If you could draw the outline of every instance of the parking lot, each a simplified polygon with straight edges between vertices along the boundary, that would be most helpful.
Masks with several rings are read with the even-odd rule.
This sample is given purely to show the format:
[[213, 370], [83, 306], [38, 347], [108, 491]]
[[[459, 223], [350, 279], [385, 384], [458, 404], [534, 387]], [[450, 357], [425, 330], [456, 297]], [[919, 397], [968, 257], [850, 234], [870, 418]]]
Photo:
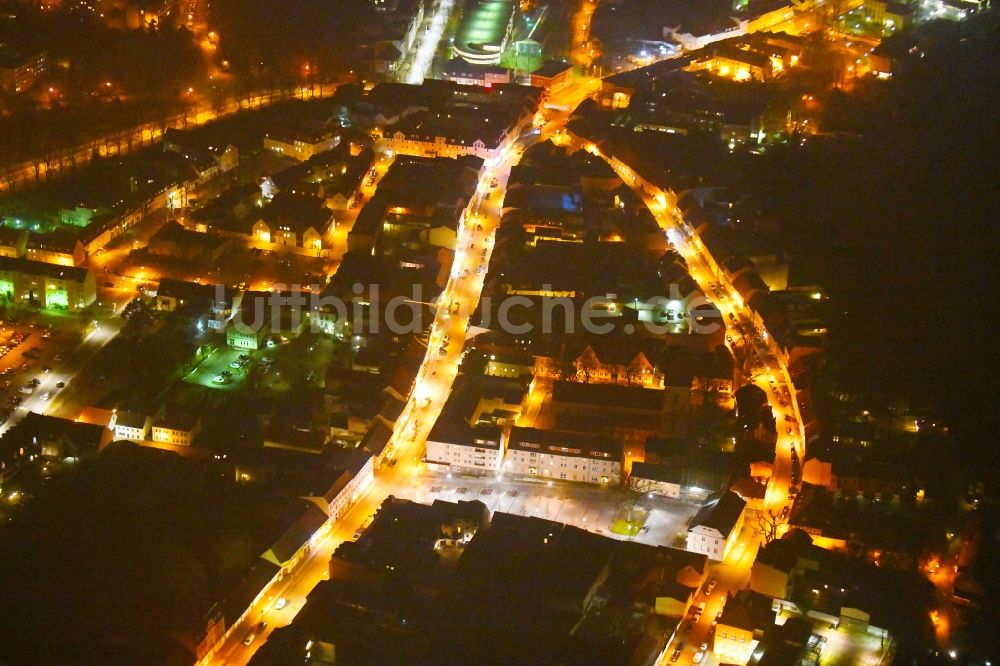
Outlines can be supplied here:
[[[628, 497], [621, 489], [546, 481], [499, 479], [492, 477], [469, 477], [432, 472], [423, 472], [413, 477], [413, 482], [395, 492], [396, 496], [424, 503], [430, 503], [437, 499], [452, 502], [464, 500], [480, 500], [491, 510], [525, 516], [532, 516], [572, 525], [606, 536], [621, 539], [629, 538], [611, 532], [610, 526], [618, 510]], [[688, 520], [698, 510], [698, 504], [658, 497], [642, 497], [638, 502], [650, 511], [645, 526], [633, 540], [653, 545], [672, 545], [678, 535], [685, 533]]]
[[233, 390], [237, 388], [245, 381], [249, 367], [249, 351], [222, 347], [215, 350], [184, 378], [185, 382], [220, 390]]

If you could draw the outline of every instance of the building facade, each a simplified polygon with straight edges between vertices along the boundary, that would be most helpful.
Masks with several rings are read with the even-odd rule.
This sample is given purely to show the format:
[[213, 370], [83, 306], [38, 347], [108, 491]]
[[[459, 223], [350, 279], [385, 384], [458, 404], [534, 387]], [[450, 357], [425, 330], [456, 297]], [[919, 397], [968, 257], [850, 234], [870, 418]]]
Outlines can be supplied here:
[[155, 442], [180, 446], [190, 446], [201, 431], [202, 425], [200, 418], [185, 414], [174, 414], [168, 413], [153, 422], [151, 430], [152, 440]]
[[712, 500], [705, 504], [691, 520], [687, 534], [687, 550], [705, 555], [712, 560], [723, 561], [737, 540], [744, 523], [745, 501], [733, 492], [727, 490], [720, 498]]
[[503, 441], [501, 428], [493, 426], [481, 426], [471, 427], [464, 423], [443, 423], [439, 422], [432, 430], [427, 440], [425, 458], [428, 463], [451, 470], [482, 475], [495, 475], [500, 471], [503, 458]]
[[56, 308], [71, 311], [77, 311], [93, 303], [96, 298], [96, 282], [93, 274], [86, 268], [69, 267], [17, 258], [0, 257], [0, 297], [15, 303], [33, 305], [43, 308]]
[[303, 161], [307, 160], [317, 154], [331, 150], [340, 144], [340, 135], [331, 129], [317, 129], [312, 131], [279, 131], [266, 134], [263, 143], [265, 149]]
[[7, 93], [19, 94], [33, 87], [47, 70], [47, 56], [44, 51], [29, 56], [7, 55], [0, 56], [0, 89]]
[[148, 437], [150, 433], [151, 420], [149, 416], [135, 413], [116, 411], [114, 411], [108, 427], [113, 431], [115, 440], [126, 440], [140, 442], [145, 441]]
[[504, 471], [522, 477], [530, 477], [608, 485], [616, 485], [621, 482], [622, 466], [622, 446], [612, 441], [588, 434], [538, 430], [533, 428], [513, 427], [510, 433]]

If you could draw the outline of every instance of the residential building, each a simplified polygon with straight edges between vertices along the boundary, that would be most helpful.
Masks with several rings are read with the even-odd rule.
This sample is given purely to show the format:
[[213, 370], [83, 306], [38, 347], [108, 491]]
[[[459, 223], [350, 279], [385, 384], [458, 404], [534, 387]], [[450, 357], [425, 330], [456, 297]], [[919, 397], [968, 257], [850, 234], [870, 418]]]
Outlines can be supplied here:
[[643, 462], [634, 462], [632, 465], [631, 482], [632, 489], [646, 493], [654, 493], [662, 496], [676, 499], [680, 498], [683, 487], [683, 469]]
[[115, 440], [125, 440], [141, 442], [147, 439], [150, 433], [152, 419], [148, 416], [140, 413], [114, 410], [108, 428], [113, 431]]
[[747, 34], [747, 21], [730, 16], [719, 16], [707, 19], [693, 25], [665, 26], [663, 30], [664, 36], [671, 38], [681, 45], [686, 51], [692, 51], [703, 48], [714, 42], [737, 36]]
[[378, 25], [374, 26], [375, 30], [374, 38], [369, 48], [372, 56], [372, 68], [377, 74], [388, 75], [396, 72], [403, 59], [410, 54], [415, 43], [425, 15], [425, 3], [421, 0], [399, 0], [388, 3], [383, 0], [378, 0], [374, 3], [377, 11], [384, 14]]
[[357, 449], [351, 455], [344, 470], [323, 497], [329, 504], [328, 514], [331, 520], [336, 521], [349, 509], [360, 495], [374, 480], [374, 460], [371, 454], [363, 449]]
[[173, 312], [191, 303], [200, 301], [209, 306], [216, 296], [218, 291], [223, 293], [226, 289], [220, 285], [202, 284], [169, 278], [162, 278], [158, 284], [153, 302], [155, 310]]
[[261, 349], [271, 332], [272, 326], [272, 311], [269, 293], [247, 292], [242, 295], [239, 304], [231, 319], [227, 321], [225, 330], [227, 343], [231, 348], [254, 350]]
[[95, 453], [111, 439], [111, 433], [102, 425], [94, 424], [48, 416], [29, 411], [25, 416], [0, 437], [0, 490], [4, 480], [13, 477], [25, 462], [29, 462], [39, 455], [59, 458], [76, 457]]
[[809, 551], [814, 548], [810, 537], [802, 530], [794, 529], [786, 533], [783, 537], [761, 547], [751, 568], [749, 589], [776, 599], [786, 600], [791, 598], [796, 571], [801, 568], [800, 559], [805, 561], [804, 567], [808, 567]]
[[7, 93], [17, 94], [32, 88], [47, 70], [47, 53], [43, 51], [28, 56], [13, 54], [0, 54], [0, 89]]
[[[385, 140], [396, 153], [437, 157], [456, 157], [473, 154], [485, 160], [494, 157], [508, 137], [519, 133], [528, 127], [537, 110], [542, 93], [540, 89], [514, 84], [495, 84], [491, 86], [463, 86], [450, 81], [426, 81], [422, 86], [388, 86], [382, 83], [368, 94], [369, 104], [380, 110], [372, 119], [377, 126], [383, 124], [377, 119], [392, 113], [391, 124], [382, 130]], [[395, 110], [404, 105], [406, 113]]]
[[44, 308], [53, 307], [73, 312], [83, 308], [94, 302], [96, 298], [96, 283], [93, 273], [84, 268], [62, 266], [42, 262], [0, 256], [0, 298], [5, 298], [16, 303], [25, 303]]
[[743, 49], [725, 44], [717, 44], [711, 47], [712, 55], [703, 61], [693, 63], [691, 67], [702, 67], [722, 77], [732, 78], [738, 81], [754, 80], [759, 81], [765, 81], [772, 78], [773, 72], [771, 61], [765, 54]]
[[486, 425], [472, 426], [460, 421], [443, 422], [439, 419], [427, 437], [425, 459], [428, 463], [448, 469], [483, 475], [496, 475], [500, 470], [504, 452], [502, 432], [499, 427]]
[[772, 609], [772, 602], [770, 598], [746, 589], [738, 591], [735, 596], [728, 599], [716, 627], [712, 647], [713, 654], [723, 663], [747, 664], [754, 650], [766, 630], [774, 625], [775, 613]]
[[491, 380], [484, 377], [479, 386], [477, 399], [468, 420], [472, 424], [487, 424], [503, 426], [508, 425], [513, 425], [521, 411], [522, 403], [526, 394], [526, 388], [521, 384], [515, 381], [496, 379]]
[[17, 258], [25, 256], [28, 231], [21, 229], [14, 229], [3, 225], [0, 229], [0, 256]]
[[649, 388], [663, 388], [663, 377], [656, 370], [649, 356], [657, 345], [656, 340], [646, 346], [645, 352], [635, 344], [620, 344], [620, 340], [617, 344], [599, 344], [595, 342], [587, 345], [573, 362], [577, 377], [580, 381], [595, 383], [619, 383], [627, 385], [637, 385]]
[[228, 172], [239, 163], [239, 149], [232, 144], [199, 141], [194, 134], [169, 127], [163, 135], [163, 151], [180, 154], [193, 165], [199, 174], [198, 182], [202, 183], [218, 175]]
[[55, 264], [63, 266], [81, 266], [86, 258], [86, 251], [76, 235], [66, 232], [38, 233], [30, 232], [27, 239], [25, 257], [30, 260]]
[[511, 83], [511, 70], [495, 65], [479, 65], [473, 64], [461, 58], [454, 58], [443, 64], [442, 75], [445, 80], [453, 81], [461, 85], [471, 85], [489, 87], [494, 85]]
[[201, 431], [202, 427], [201, 417], [191, 414], [168, 411], [153, 421], [151, 430], [152, 440], [155, 442], [179, 446], [190, 446]]
[[519, 476], [545, 478], [588, 483], [617, 485], [621, 482], [623, 452], [621, 444], [602, 437], [586, 433], [543, 430], [521, 427], [512, 427], [507, 444], [508, 452], [503, 471]]
[[215, 264], [225, 251], [230, 249], [233, 243], [230, 239], [216, 235], [187, 230], [175, 221], [171, 221], [161, 227], [149, 240], [147, 250], [150, 254], [211, 264]]
[[484, 374], [491, 376], [509, 378], [517, 378], [523, 376], [531, 376], [535, 369], [535, 360], [532, 356], [510, 352], [498, 352], [490, 355]]
[[449, 113], [425, 111], [412, 114], [392, 127], [387, 134], [392, 149], [397, 153], [421, 155], [432, 157], [456, 157], [464, 155], [473, 155], [485, 160], [496, 157], [506, 135], [506, 129], [499, 123], [491, 123], [484, 117], [475, 117], [471, 114]]
[[906, 4], [889, 0], [866, 0], [863, 4], [865, 19], [882, 27], [884, 35], [888, 35], [908, 27], [912, 24], [914, 16], [914, 8]]
[[251, 226], [250, 232], [253, 239], [261, 242], [318, 251], [322, 249], [322, 235], [331, 221], [331, 211], [323, 206], [323, 201], [317, 197], [281, 192], [274, 196], [270, 204], [264, 207], [258, 218]]
[[711, 500], [701, 507], [691, 520], [687, 532], [687, 550], [705, 555], [714, 560], [723, 561], [737, 539], [744, 523], [744, 511], [747, 503], [738, 495], [730, 491], [726, 491], [719, 497]]
[[561, 90], [572, 83], [574, 72], [573, 65], [562, 61], [550, 61], [545, 63], [538, 69], [531, 73], [531, 85], [542, 88], [547, 94], [551, 95]]
[[740, 496], [746, 503], [746, 510], [749, 516], [758, 516], [763, 510], [766, 491], [766, 483], [761, 483], [754, 479], [750, 478], [740, 478], [735, 481], [730, 490]]
[[688, 613], [696, 597], [698, 589], [704, 584], [708, 576], [707, 557], [678, 549], [660, 546], [651, 546], [633, 541], [616, 542], [616, 553], [607, 583], [607, 592], [616, 603], [630, 602], [628, 606], [636, 609], [649, 608], [658, 616], [678, 621]]
[[310, 503], [303, 513], [260, 557], [278, 567], [286, 573], [292, 570], [295, 566], [310, 549], [310, 545], [317, 534], [322, 534], [321, 530], [324, 526], [328, 526], [328, 517], [327, 513], [314, 504]]
[[273, 130], [264, 135], [263, 145], [265, 149], [303, 161], [310, 159], [317, 154], [331, 150], [340, 144], [340, 136], [337, 129], [324, 125], [317, 125], [294, 129], [290, 128]]
[[592, 384], [577, 382], [558, 381], [553, 384], [551, 407], [555, 418], [556, 428], [561, 430], [599, 433], [606, 437], [641, 447], [648, 438], [663, 434], [666, 422], [665, 410], [666, 392], [662, 390], [644, 388], [640, 386], [624, 386], [612, 384]]

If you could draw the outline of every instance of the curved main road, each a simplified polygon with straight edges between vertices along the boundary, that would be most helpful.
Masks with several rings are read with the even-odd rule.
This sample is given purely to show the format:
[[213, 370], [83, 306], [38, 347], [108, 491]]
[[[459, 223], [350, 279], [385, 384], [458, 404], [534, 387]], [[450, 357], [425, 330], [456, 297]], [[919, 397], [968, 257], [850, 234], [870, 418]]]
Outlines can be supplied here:
[[[774, 463], [764, 499], [764, 510], [780, 515], [787, 506], [790, 512], [794, 499], [789, 493], [792, 483], [792, 452], [796, 451], [801, 461], [805, 455], [805, 440], [800, 409], [789, 371], [787, 354], [769, 333], [760, 315], [746, 304], [728, 276], [684, 218], [677, 205], [677, 196], [673, 191], [650, 182], [630, 166], [611, 155], [607, 155], [593, 142], [568, 132], [561, 132], [554, 138], [559, 142], [583, 149], [605, 160], [622, 179], [645, 203], [670, 243], [685, 260], [690, 274], [708, 300], [720, 310], [728, 331], [738, 328], [752, 331], [753, 355], [762, 371], [755, 383], [767, 393], [776, 420], [778, 435]], [[680, 631], [661, 656], [661, 663], [679, 646], [685, 646], [680, 663], [690, 660], [703, 642], [708, 642], [711, 623], [722, 607], [728, 593], [745, 587], [760, 541], [760, 536], [752, 526], [746, 526], [723, 563], [713, 567], [712, 573], [720, 583], [711, 596], [699, 598], [707, 603], [701, 620], [684, 636]], [[743, 336], [733, 335], [726, 338], [736, 342]]]
[[[567, 114], [545, 110], [536, 116], [534, 126], [540, 133], [509, 141], [498, 157], [486, 163], [475, 194], [462, 216], [450, 278], [437, 303], [437, 312], [428, 337], [428, 348], [407, 403], [393, 430], [390, 448], [398, 464], [381, 468], [363, 496], [328, 532], [316, 535], [316, 546], [310, 555], [285, 577], [280, 593], [288, 602], [284, 609], [275, 608], [278, 592], [260, 600], [247, 612], [245, 623], [229, 632], [208, 663], [245, 664], [274, 627], [290, 623], [315, 584], [325, 576], [330, 556], [338, 544], [352, 537], [387, 496], [412, 483], [413, 474], [419, 472], [419, 457], [428, 435], [448, 397], [460, 365], [470, 316], [478, 305], [491, 253], [510, 167], [517, 163], [526, 143], [547, 138], [587, 150], [606, 160], [624, 181], [638, 192], [673, 245], [687, 262], [690, 273], [704, 293], [721, 310], [727, 327], [751, 326], [759, 333], [754, 339], [756, 357], [767, 369], [758, 382], [768, 395], [780, 427], [775, 462], [764, 505], [777, 513], [790, 504], [791, 454], [793, 446], [804, 459], [804, 439], [799, 409], [789, 371], [787, 356], [768, 333], [758, 314], [748, 307], [713, 257], [682, 217], [673, 192], [650, 183], [629, 166], [604, 153], [587, 140], [561, 130]], [[694, 647], [707, 638], [710, 624], [728, 592], [744, 587], [760, 540], [753, 530], [747, 527], [727, 560], [712, 569], [720, 582], [700, 622], [684, 639]], [[592, 81], [584, 80], [558, 93], [565, 107], [574, 108], [592, 89]], [[239, 644], [244, 634], [259, 622], [266, 620], [269, 625], [250, 647]], [[689, 647], [683, 658], [687, 662], [695, 652]], [[662, 655], [664, 661], [675, 641]]]

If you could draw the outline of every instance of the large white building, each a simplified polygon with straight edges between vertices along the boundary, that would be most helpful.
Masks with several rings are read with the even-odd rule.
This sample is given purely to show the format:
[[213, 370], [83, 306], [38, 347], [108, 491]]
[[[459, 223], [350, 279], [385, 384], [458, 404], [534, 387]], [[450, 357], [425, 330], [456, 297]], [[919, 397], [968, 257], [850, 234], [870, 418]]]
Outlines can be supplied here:
[[533, 428], [513, 427], [509, 434], [507, 459], [504, 466], [504, 472], [519, 476], [602, 484], [620, 484], [622, 469], [622, 444], [589, 434], [538, 430]]
[[141, 442], [146, 440], [150, 433], [151, 417], [142, 414], [120, 411], [115, 410], [108, 426], [114, 433], [115, 440], [125, 440]]
[[504, 453], [502, 431], [497, 427], [484, 425], [473, 427], [463, 422], [443, 422], [439, 420], [429, 434], [426, 445], [425, 459], [429, 465], [448, 470], [483, 475], [494, 475], [499, 472]]
[[747, 504], [738, 494], [727, 491], [718, 498], [713, 499], [706, 503], [691, 520], [687, 534], [687, 550], [693, 552], [705, 555], [711, 559], [719, 561], [723, 560], [738, 538], [744, 523], [744, 510]]

